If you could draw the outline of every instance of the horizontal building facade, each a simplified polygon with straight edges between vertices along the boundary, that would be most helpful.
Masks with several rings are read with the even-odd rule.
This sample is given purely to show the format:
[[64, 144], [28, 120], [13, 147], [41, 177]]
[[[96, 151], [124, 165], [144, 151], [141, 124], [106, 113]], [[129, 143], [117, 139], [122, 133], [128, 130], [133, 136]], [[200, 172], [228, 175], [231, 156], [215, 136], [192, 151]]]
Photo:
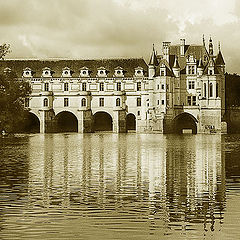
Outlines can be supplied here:
[[72, 118], [78, 132], [92, 132], [100, 130], [106, 130], [116, 132], [126, 132], [131, 129], [140, 132], [150, 132], [163, 133], [182, 132], [187, 129], [195, 133], [224, 132], [226, 127], [224, 122], [225, 88], [225, 65], [220, 48], [217, 56], [213, 54], [212, 39], [209, 43], [209, 51], [204, 45], [186, 45], [183, 38], [178, 45], [172, 45], [168, 42], [163, 42], [162, 55], [157, 55], [154, 48], [148, 65], [143, 58], [91, 60], [6, 60], [0, 62], [1, 71], [14, 71], [19, 79], [29, 81], [32, 87], [32, 93], [29, 99], [26, 99], [26, 107], [36, 116], [40, 123], [40, 132], [58, 132], [62, 126], [68, 125], [70, 130]]

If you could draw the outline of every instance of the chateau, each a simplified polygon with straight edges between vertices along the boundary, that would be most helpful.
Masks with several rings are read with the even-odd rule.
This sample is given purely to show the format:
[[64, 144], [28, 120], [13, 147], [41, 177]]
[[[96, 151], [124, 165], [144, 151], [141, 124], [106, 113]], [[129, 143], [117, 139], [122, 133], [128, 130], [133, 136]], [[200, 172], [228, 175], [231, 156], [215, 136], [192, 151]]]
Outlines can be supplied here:
[[163, 42], [161, 55], [157, 54], [154, 47], [148, 65], [143, 58], [91, 60], [0, 60], [1, 71], [14, 71], [19, 79], [29, 81], [32, 87], [32, 93], [25, 103], [26, 107], [30, 110], [32, 122], [39, 122], [39, 131], [43, 133], [65, 131], [77, 131], [81, 133], [99, 131], [125, 132], [133, 130], [137, 132], [160, 133], [180, 133], [186, 131], [194, 133], [220, 133], [226, 131], [226, 125], [224, 121], [225, 97], [225, 63], [219, 46], [218, 54], [214, 54], [213, 45], [211, 38], [206, 48], [204, 38], [202, 45], [187, 45], [184, 38], [177, 45], [173, 45], [169, 42]]

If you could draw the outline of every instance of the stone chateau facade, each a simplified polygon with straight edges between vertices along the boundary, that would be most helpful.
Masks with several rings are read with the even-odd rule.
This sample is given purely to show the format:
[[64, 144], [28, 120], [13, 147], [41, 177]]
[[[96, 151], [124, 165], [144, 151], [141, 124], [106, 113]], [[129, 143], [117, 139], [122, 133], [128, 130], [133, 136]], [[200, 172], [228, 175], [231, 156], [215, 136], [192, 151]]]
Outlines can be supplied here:
[[29, 81], [32, 87], [32, 93], [29, 99], [26, 99], [26, 106], [35, 117], [40, 121], [40, 133], [57, 132], [64, 122], [74, 120], [76, 124], [76, 131], [81, 133], [102, 130], [108, 130], [116, 133], [131, 130], [138, 132], [163, 133], [177, 133], [188, 131], [195, 133], [220, 133], [226, 131], [226, 125], [224, 121], [225, 91], [225, 63], [219, 46], [218, 54], [214, 55], [212, 39], [206, 48], [204, 38], [202, 45], [188, 45], [182, 38], [179, 44], [173, 45], [169, 42], [163, 42], [161, 55], [157, 55], [154, 46], [148, 65], [143, 58], [91, 60], [8, 60], [0, 61], [1, 71], [14, 71], [19, 79]]

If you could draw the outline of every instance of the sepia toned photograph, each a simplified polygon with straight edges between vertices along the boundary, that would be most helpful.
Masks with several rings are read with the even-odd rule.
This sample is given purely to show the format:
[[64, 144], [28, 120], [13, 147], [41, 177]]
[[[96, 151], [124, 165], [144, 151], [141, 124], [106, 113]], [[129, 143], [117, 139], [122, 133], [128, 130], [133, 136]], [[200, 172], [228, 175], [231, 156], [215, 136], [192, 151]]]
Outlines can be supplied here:
[[181, 0], [7, 0], [0, 0], [0, 223], [0, 240], [171, 240], [240, 240], [240, 1], [234, 0]]

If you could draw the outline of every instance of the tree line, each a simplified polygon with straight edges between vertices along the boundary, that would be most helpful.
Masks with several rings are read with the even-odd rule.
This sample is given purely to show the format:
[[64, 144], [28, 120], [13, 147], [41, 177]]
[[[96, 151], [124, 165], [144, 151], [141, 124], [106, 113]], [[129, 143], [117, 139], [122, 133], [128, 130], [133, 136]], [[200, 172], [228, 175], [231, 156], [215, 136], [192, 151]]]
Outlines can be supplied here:
[[[11, 72], [6, 72], [0, 75], [0, 131], [3, 131], [9, 133], [17, 132], [21, 131], [24, 124], [25, 119], [29, 111], [24, 106], [25, 99], [31, 94], [31, 87], [29, 82], [17, 79], [17, 77], [14, 73], [10, 71]], [[6, 55], [10, 52], [10, 45], [4, 44], [0, 46], [0, 59], [3, 60]]]

